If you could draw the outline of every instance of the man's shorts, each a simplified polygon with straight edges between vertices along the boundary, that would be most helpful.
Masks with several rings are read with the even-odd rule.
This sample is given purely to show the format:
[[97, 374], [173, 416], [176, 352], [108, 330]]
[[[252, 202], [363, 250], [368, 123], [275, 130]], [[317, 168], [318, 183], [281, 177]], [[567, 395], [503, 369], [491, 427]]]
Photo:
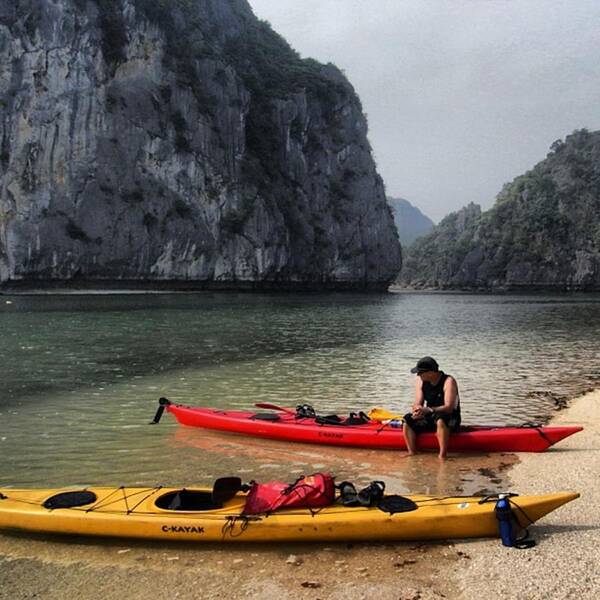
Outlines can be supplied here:
[[422, 419], [415, 420], [410, 412], [404, 416], [404, 423], [411, 428], [416, 433], [433, 432], [437, 431], [437, 421], [442, 420], [447, 425], [450, 430], [454, 432], [458, 430], [460, 426], [460, 417], [454, 413], [448, 414], [442, 414], [428, 415]]

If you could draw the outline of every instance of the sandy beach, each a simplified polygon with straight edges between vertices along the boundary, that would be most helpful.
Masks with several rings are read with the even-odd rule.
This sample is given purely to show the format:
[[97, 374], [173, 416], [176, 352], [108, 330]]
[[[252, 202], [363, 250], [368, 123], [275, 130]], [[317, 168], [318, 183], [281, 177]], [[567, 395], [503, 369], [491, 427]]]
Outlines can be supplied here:
[[574, 598], [595, 598], [600, 592], [600, 580], [597, 570], [597, 549], [600, 542], [600, 502], [596, 489], [600, 464], [600, 390], [576, 399], [568, 410], [559, 412], [554, 422], [582, 424], [586, 429], [545, 454], [520, 454], [521, 461], [508, 472], [508, 489], [522, 494], [568, 490], [580, 491], [582, 498], [558, 510], [530, 529], [539, 545], [529, 550], [504, 549], [499, 540], [477, 540], [454, 543], [358, 544], [221, 547], [216, 545], [199, 547], [171, 544], [0, 535], [0, 598], [23, 599], [27, 598], [62, 599], [71, 595], [93, 600], [122, 598], [125, 592], [129, 598], [254, 598], [311, 599], [372, 598], [414, 600], [449, 598]]
[[552, 423], [559, 424], [580, 424], [585, 430], [564, 441], [557, 447], [546, 453], [521, 455], [521, 461], [509, 473], [510, 489], [522, 494], [572, 490], [580, 492], [581, 498], [555, 511], [531, 528], [532, 537], [537, 540], [537, 547], [527, 550], [504, 549], [498, 540], [480, 540], [458, 544], [457, 548], [473, 557], [458, 573], [458, 583], [462, 598], [469, 600], [483, 597], [528, 600], [540, 599], [597, 598], [600, 594], [600, 573], [598, 555], [600, 544], [600, 496], [598, 484], [600, 480], [600, 389], [576, 399], [568, 409], [559, 413]]

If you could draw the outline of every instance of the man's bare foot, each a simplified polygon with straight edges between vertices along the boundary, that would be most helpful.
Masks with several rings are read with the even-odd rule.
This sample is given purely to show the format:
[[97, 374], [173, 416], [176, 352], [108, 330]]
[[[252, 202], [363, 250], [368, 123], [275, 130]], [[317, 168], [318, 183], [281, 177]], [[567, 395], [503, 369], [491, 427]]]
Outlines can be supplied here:
[[447, 458], [447, 454], [445, 453], [441, 453], [438, 455], [438, 459], [441, 461], [445, 461]]

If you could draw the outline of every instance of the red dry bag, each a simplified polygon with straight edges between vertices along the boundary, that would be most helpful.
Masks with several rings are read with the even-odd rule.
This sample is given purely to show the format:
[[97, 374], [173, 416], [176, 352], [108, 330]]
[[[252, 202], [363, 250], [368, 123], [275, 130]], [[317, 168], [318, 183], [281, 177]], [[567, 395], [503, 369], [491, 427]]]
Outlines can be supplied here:
[[335, 492], [334, 477], [330, 474], [317, 473], [312, 475], [301, 477], [292, 484], [276, 481], [260, 484], [253, 481], [242, 514], [253, 514], [268, 513], [283, 508], [317, 508], [327, 506], [333, 503], [335, 499]]

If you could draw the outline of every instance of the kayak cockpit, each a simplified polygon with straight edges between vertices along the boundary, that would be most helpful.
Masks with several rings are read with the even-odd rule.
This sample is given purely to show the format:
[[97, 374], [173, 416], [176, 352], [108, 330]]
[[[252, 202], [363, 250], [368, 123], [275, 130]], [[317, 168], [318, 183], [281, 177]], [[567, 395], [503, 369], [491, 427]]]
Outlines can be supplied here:
[[180, 511], [204, 511], [217, 510], [223, 508], [225, 503], [235, 497], [238, 492], [249, 490], [249, 486], [243, 484], [239, 477], [224, 477], [216, 480], [211, 490], [185, 489], [171, 490], [158, 497], [154, 502], [156, 507], [163, 510]]
[[191, 490], [183, 489], [170, 491], [160, 496], [155, 502], [155, 506], [160, 509], [175, 511], [204, 511], [222, 508], [222, 504], [214, 502], [211, 491]]

